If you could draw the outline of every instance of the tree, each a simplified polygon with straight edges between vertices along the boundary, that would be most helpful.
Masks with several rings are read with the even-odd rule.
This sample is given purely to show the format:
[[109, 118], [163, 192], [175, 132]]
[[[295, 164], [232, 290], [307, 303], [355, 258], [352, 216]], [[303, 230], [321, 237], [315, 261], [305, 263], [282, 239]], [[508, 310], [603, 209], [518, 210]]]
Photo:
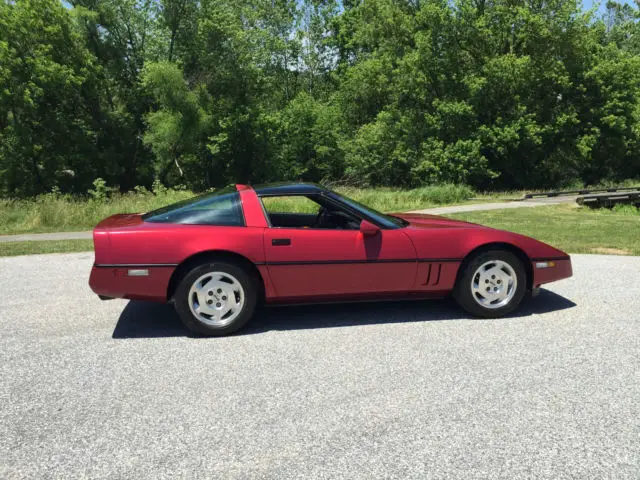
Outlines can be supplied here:
[[147, 114], [146, 119], [148, 127], [144, 137], [145, 144], [149, 145], [155, 155], [155, 176], [165, 184], [186, 183], [201, 188], [209, 186], [202, 174], [200, 156], [206, 136], [209, 118], [199, 105], [198, 95], [207, 96], [200, 88], [195, 92], [189, 90], [178, 67], [170, 62], [148, 63], [142, 75], [142, 85], [156, 101], [160, 108]]
[[89, 160], [96, 152], [95, 142], [96, 132], [92, 130], [90, 116], [86, 110], [85, 92], [91, 89], [96, 76], [95, 61], [76, 30], [67, 11], [55, 0], [22, 0], [15, 3], [0, 2], [0, 140], [0, 189], [6, 195], [31, 195], [50, 190], [54, 187], [72, 191], [91, 183], [95, 174], [94, 167]]
[[71, 0], [72, 8], [65, 8], [55, 0], [0, 1], [0, 190], [3, 195], [34, 195], [55, 187], [68, 192], [85, 192], [96, 176], [123, 190], [158, 179], [170, 186], [181, 184], [199, 190], [234, 182], [257, 182], [286, 179], [316, 180], [349, 178], [374, 185], [418, 186], [436, 182], [464, 182], [483, 189], [543, 188], [640, 176], [640, 14], [637, 6], [609, 1], [605, 15], [583, 10], [576, 0], [426, 0]]
[[119, 185], [122, 190], [129, 190], [139, 183], [150, 185], [153, 179], [152, 155], [142, 142], [145, 126], [144, 117], [150, 108], [150, 102], [140, 88], [140, 75], [148, 57], [156, 53], [159, 48], [155, 40], [158, 36], [157, 12], [158, 6], [151, 0], [72, 0], [77, 23], [84, 36], [86, 45], [95, 57], [98, 67], [99, 81], [92, 92], [87, 106], [91, 113], [94, 127], [97, 133], [96, 142], [100, 153], [95, 160], [97, 174], [112, 184]]

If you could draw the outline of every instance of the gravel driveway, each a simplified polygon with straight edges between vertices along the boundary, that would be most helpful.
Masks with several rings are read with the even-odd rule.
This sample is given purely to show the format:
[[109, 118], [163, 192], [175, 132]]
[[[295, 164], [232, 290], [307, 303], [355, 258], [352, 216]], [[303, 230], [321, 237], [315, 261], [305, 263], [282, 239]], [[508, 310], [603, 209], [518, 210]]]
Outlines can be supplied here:
[[100, 302], [88, 289], [87, 278], [93, 256], [87, 253], [0, 258], [0, 478], [275, 478], [484, 478], [639, 478], [640, 467], [640, 257], [573, 256], [575, 277], [552, 285], [511, 319], [472, 320], [447, 301], [344, 305], [266, 309], [244, 335], [218, 339], [191, 338], [168, 306], [122, 301]]

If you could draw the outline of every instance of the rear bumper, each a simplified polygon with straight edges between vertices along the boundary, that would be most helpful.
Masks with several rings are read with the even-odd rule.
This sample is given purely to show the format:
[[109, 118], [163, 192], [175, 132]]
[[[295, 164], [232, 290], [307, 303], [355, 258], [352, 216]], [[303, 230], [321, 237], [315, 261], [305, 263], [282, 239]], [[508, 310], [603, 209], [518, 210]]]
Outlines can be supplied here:
[[[540, 285], [552, 282], [571, 277], [573, 273], [570, 257], [568, 257], [541, 259], [536, 259], [532, 260], [533, 280], [533, 289], [540, 287]], [[542, 265], [546, 263], [549, 266], [543, 267]]]
[[[93, 292], [103, 299], [108, 298], [120, 298], [153, 301], [158, 302], [166, 302], [169, 282], [175, 267], [171, 266], [156, 266], [150, 265], [142, 266], [111, 265], [107, 266], [93, 265], [90, 276], [89, 285]], [[143, 276], [137, 275], [131, 275], [132, 270], [145, 270], [149, 273]]]

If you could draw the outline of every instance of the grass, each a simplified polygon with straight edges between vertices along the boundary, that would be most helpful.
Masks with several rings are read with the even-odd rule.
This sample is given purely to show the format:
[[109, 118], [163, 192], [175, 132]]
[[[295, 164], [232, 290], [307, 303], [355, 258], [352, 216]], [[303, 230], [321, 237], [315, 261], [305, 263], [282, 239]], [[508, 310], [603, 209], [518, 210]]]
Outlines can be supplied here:
[[119, 194], [107, 199], [99, 201], [80, 197], [73, 197], [65, 195], [48, 194], [39, 196], [34, 199], [20, 200], [4, 199], [0, 201], [0, 234], [38, 233], [67, 231], [90, 230], [101, 220], [113, 214], [120, 213], [145, 212], [193, 196], [192, 192], [171, 190], [157, 195], [150, 193], [137, 193]]
[[93, 251], [93, 244], [91, 240], [57, 240], [55, 241], [36, 241], [14, 242], [4, 242], [0, 243], [0, 256], [11, 256], [37, 254], [62, 253], [76, 252]]
[[[590, 253], [632, 255], [640, 255], [640, 209], [629, 206], [619, 206], [612, 210], [603, 209], [597, 210], [569, 205], [460, 213], [448, 215], [450, 217], [512, 231], [533, 237], [570, 253]], [[72, 240], [68, 241], [40, 241], [0, 243], [0, 256], [88, 251], [93, 251], [93, 246], [91, 240]]]
[[[125, 194], [115, 194], [100, 200], [56, 194], [45, 194], [32, 199], [21, 200], [11, 199], [0, 199], [0, 234], [40, 233], [68, 231], [90, 230], [102, 219], [117, 213], [145, 212], [194, 196], [193, 192], [182, 190], [161, 189], [153, 194], [143, 189]], [[475, 193], [470, 187], [464, 185], [442, 184], [407, 190], [392, 188], [375, 188], [335, 187], [336, 191], [383, 212], [394, 212], [416, 210], [436, 206], [468, 203], [473, 197], [473, 203], [518, 198], [527, 192], [520, 191]], [[640, 180], [627, 180], [619, 186], [640, 185]], [[572, 189], [584, 186], [576, 184], [566, 187]], [[602, 184], [597, 186], [614, 186], [607, 184]]]
[[602, 181], [596, 184], [585, 184], [581, 182], [574, 182], [564, 186], [549, 188], [522, 190], [500, 191], [488, 191], [478, 192], [477, 198], [484, 201], [509, 200], [521, 199], [525, 194], [538, 193], [553, 191], [569, 191], [595, 189], [610, 188], [627, 188], [640, 186], [640, 179], [627, 179], [620, 181]]
[[[640, 209], [629, 206], [618, 206], [611, 210], [606, 209], [594, 210], [567, 204], [553, 206], [516, 209], [470, 212], [448, 215], [455, 218], [487, 225], [528, 235], [572, 253], [603, 253], [640, 255]], [[43, 195], [31, 200], [0, 200], [0, 234], [10, 234], [89, 230], [102, 219], [115, 213], [148, 211], [193, 196], [189, 191], [163, 190], [154, 194], [147, 191], [116, 195], [100, 200], [53, 194]], [[410, 190], [387, 188], [369, 188], [337, 187], [336, 191], [381, 211], [390, 212], [414, 210], [433, 206], [465, 203], [476, 194], [468, 186], [440, 185]], [[10, 242], [0, 243], [0, 256], [47, 253], [89, 251], [93, 248], [91, 240]], [[268, 199], [267, 209], [271, 211], [313, 211], [318, 207], [304, 202], [294, 205], [282, 199]], [[486, 200], [506, 197], [514, 192], [510, 192], [501, 197], [494, 193], [481, 197]]]
[[570, 253], [591, 253], [633, 255], [640, 255], [640, 209], [630, 206], [619, 206], [612, 210], [604, 209], [592, 210], [588, 208], [562, 204], [555, 206], [502, 210], [470, 212], [447, 215], [450, 217], [497, 228], [508, 230], [530, 236]]
[[[164, 190], [155, 194], [148, 192], [133, 192], [125, 194], [116, 194], [102, 200], [96, 200], [65, 195], [45, 194], [34, 199], [22, 200], [0, 199], [0, 234], [40, 233], [53, 232], [91, 230], [100, 220], [117, 213], [145, 212], [194, 196], [193, 192], [177, 190]], [[337, 191], [381, 211], [389, 212], [405, 211], [439, 205], [447, 205], [464, 202], [475, 194], [468, 186], [446, 184], [410, 190], [405, 190], [386, 188], [351, 188], [337, 187]]]
[[419, 209], [434, 206], [460, 204], [475, 196], [475, 192], [470, 187], [463, 185], [443, 184], [408, 190], [385, 188], [358, 188], [348, 187], [336, 188], [337, 192], [382, 212], [399, 212]]

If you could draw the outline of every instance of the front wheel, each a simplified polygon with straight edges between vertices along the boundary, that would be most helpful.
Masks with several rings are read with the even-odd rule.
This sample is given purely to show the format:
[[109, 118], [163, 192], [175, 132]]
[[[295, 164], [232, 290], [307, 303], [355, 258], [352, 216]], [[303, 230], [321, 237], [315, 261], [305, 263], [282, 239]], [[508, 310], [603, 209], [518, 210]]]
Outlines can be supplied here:
[[474, 257], [464, 266], [453, 293], [455, 299], [462, 308], [473, 315], [488, 318], [494, 318], [503, 316], [511, 312], [519, 306], [525, 296], [527, 279], [523, 263], [513, 254], [506, 251], [497, 250], [480, 253]]
[[177, 287], [174, 298], [175, 308], [185, 326], [196, 333], [209, 336], [220, 336], [229, 334], [243, 327], [252, 317], [256, 306], [257, 298], [256, 282], [249, 272], [240, 267], [230, 263], [222, 262], [212, 262], [198, 266], [185, 275]]

